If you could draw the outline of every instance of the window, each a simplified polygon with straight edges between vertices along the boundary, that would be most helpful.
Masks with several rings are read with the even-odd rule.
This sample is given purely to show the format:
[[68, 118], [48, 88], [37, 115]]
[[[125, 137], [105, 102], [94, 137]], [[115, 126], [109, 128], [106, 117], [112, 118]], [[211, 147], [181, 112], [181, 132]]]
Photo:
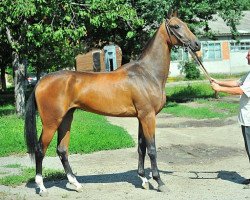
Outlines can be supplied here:
[[250, 48], [250, 41], [246, 42], [248, 41], [244, 42], [231, 42], [230, 44], [230, 48], [231, 52], [237, 52], [244, 51], [244, 52], [249, 50]]
[[171, 61], [180, 61], [184, 60], [188, 58], [188, 53], [186, 51], [185, 52], [183, 48], [172, 48], [171, 53]]
[[207, 43], [202, 43], [202, 50], [203, 56], [203, 60], [212, 60], [210, 61], [216, 60], [220, 60], [222, 59], [221, 48], [221, 44], [218, 42], [205, 42]]

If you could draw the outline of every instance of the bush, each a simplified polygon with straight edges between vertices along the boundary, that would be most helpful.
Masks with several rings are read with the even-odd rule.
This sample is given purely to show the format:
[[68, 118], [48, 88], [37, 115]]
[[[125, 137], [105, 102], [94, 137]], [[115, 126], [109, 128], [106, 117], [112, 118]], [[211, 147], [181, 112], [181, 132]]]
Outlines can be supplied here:
[[199, 79], [201, 75], [198, 66], [195, 61], [191, 61], [187, 60], [188, 61], [184, 61], [180, 63], [181, 72], [185, 74], [185, 78], [189, 80]]

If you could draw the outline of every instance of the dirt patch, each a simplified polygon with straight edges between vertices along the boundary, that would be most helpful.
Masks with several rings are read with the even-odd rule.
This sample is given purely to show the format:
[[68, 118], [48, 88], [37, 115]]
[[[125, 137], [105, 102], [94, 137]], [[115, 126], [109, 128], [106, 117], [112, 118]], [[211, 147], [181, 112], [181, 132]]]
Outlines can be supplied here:
[[196, 127], [220, 127], [229, 125], [234, 124], [238, 123], [237, 122], [236, 120], [230, 119], [225, 120], [219, 119], [209, 119], [207, 120], [189, 120], [181, 122], [181, 123], [177, 121], [176, 122], [166, 123], [167, 122], [157, 124], [157, 128], [179, 128]]
[[210, 163], [229, 157], [241, 155], [243, 155], [246, 153], [241, 149], [233, 148], [218, 146], [214, 146], [203, 144], [195, 144], [197, 145], [192, 145], [188, 146], [184, 145], [172, 145], [169, 147], [162, 147], [158, 148], [158, 152], [157, 155], [159, 159], [163, 162], [170, 164], [178, 164], [185, 165], [203, 163]]

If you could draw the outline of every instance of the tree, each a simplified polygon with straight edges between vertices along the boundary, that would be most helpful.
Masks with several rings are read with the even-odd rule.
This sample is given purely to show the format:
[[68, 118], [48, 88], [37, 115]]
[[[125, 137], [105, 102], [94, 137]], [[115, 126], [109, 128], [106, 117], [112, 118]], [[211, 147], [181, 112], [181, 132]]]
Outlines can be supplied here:
[[139, 17], [144, 20], [144, 24], [142, 29], [134, 36], [136, 43], [130, 46], [137, 47], [137, 53], [139, 53], [146, 42], [152, 35], [157, 28], [162, 22], [162, 20], [166, 18], [167, 13], [170, 8], [177, 10], [180, 18], [187, 23], [192, 31], [198, 36], [204, 35], [211, 36], [215, 35], [211, 31], [207, 21], [212, 20], [213, 15], [218, 14], [222, 17], [229, 27], [231, 27], [231, 31], [233, 35], [233, 39], [237, 37], [237, 33], [236, 26], [239, 22], [242, 16], [242, 11], [248, 9], [250, 4], [248, 0], [222, 0], [218, 1], [212, 0], [205, 0], [201, 1], [197, 0], [186, 0], [182, 1], [176, 0], [130, 0], [131, 3], [136, 10]]
[[[132, 54], [135, 58], [139, 53], [146, 42], [165, 17], [170, 7], [174, 7], [178, 8], [180, 18], [189, 23], [190, 27], [197, 32], [202, 28], [208, 32], [209, 29], [207, 21], [211, 19], [213, 14], [219, 13], [223, 18], [232, 28], [232, 32], [237, 36], [236, 26], [241, 16], [241, 11], [246, 8], [249, 4], [247, 0], [238, 1], [224, 0], [217, 1], [213, 0], [198, 1], [198, 0], [183, 1], [171, 0], [96, 0], [30, 0], [2, 0], [0, 3], [0, 38], [6, 49], [11, 49], [12, 63], [13, 69], [15, 76], [15, 88], [16, 106], [17, 112], [20, 116], [24, 114], [24, 96], [25, 80], [27, 65], [32, 67], [39, 77], [42, 70], [51, 71], [74, 66], [74, 59], [77, 53], [86, 51], [93, 47], [100, 47], [110, 43], [116, 43], [122, 48], [124, 57], [123, 62], [129, 61]], [[2, 58], [6, 58], [5, 57], [1, 51]]]
[[[4, 0], [0, 2], [0, 32], [1, 38], [6, 38], [5, 42], [12, 50], [12, 64], [14, 72], [15, 84], [15, 92], [16, 108], [18, 115], [22, 116], [24, 113], [24, 96], [25, 80], [27, 65], [35, 67], [38, 74], [43, 70], [50, 69], [58, 69], [64, 67], [73, 67], [74, 59], [77, 51], [82, 51], [84, 46], [102, 45], [113, 39], [108, 40], [109, 37], [113, 38], [116, 35], [111, 31], [120, 26], [121, 31], [127, 23], [127, 31], [126, 36], [130, 34], [128, 30], [135, 26], [140, 25], [141, 21], [137, 18], [136, 13], [132, 7], [123, 0], [86, 0], [83, 4], [83, 1], [61, 0], [53, 0], [49, 1], [43, 0], [16, 0], [14, 4], [12, 0]], [[104, 33], [113, 33], [104, 38], [94, 37], [99, 34], [94, 31], [104, 29]], [[84, 45], [80, 44], [84, 40]]]
[[10, 66], [11, 64], [11, 49], [10, 49], [8, 44], [5, 43], [5, 40], [1, 39], [0, 40], [0, 47], [1, 45], [0, 52], [0, 70], [1, 70], [0, 72], [1, 76], [0, 80], [1, 86], [2, 91], [6, 91], [6, 81], [5, 77], [6, 71], [7, 66]]

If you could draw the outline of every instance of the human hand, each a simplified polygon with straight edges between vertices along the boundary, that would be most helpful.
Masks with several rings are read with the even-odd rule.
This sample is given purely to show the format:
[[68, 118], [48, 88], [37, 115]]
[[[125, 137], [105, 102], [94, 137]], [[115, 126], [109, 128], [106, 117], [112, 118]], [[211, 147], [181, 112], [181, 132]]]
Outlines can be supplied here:
[[218, 85], [218, 80], [215, 79], [211, 77], [211, 83], [217, 83]]
[[220, 90], [220, 85], [214, 82], [211, 82], [211, 86], [213, 90], [218, 91]]

